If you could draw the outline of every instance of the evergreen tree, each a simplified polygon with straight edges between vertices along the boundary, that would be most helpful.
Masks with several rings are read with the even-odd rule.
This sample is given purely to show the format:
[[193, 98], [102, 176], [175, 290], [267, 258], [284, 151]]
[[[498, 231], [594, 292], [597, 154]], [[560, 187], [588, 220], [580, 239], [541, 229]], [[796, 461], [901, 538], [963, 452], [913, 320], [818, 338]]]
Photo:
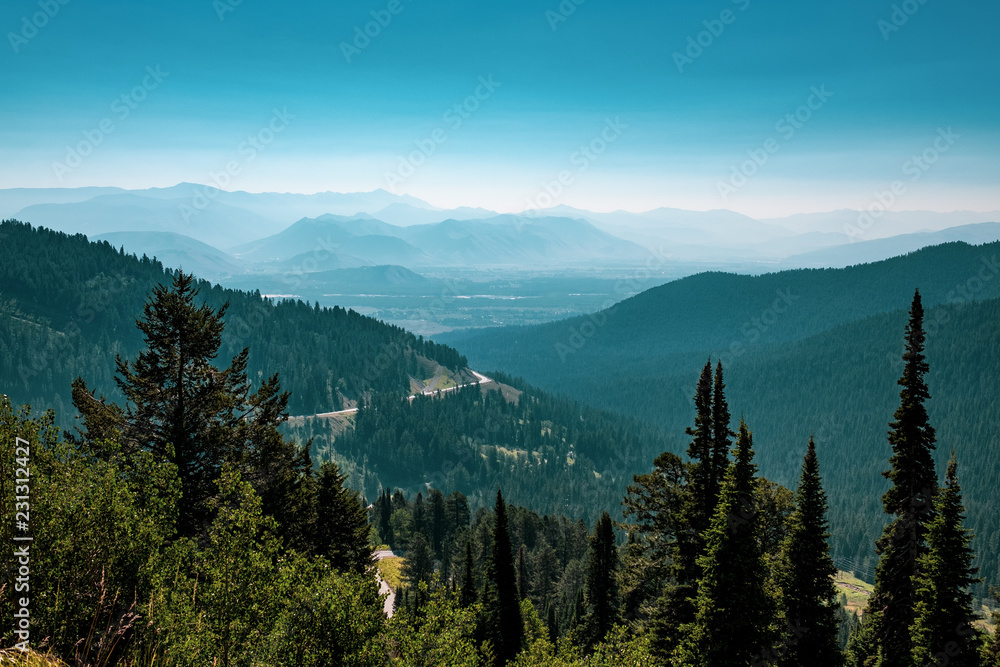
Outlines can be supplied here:
[[[244, 455], [232, 433], [249, 412], [248, 399], [250, 387], [246, 371], [249, 350], [245, 347], [225, 370], [220, 370], [211, 364], [218, 352], [224, 327], [223, 320], [228, 304], [217, 310], [194, 304], [198, 291], [191, 276], [178, 271], [170, 288], [158, 284], [144, 306], [143, 317], [135, 322], [145, 338], [146, 349], [131, 363], [118, 356], [116, 382], [127, 400], [122, 431], [127, 446], [144, 449], [176, 465], [182, 488], [182, 497], [178, 508], [180, 533], [186, 536], [197, 535], [207, 524], [209, 513], [206, 502], [215, 494], [215, 484], [224, 462]], [[86, 394], [85, 384], [79, 389]]]
[[465, 496], [461, 493], [456, 491], [450, 494], [446, 500], [446, 507], [448, 534], [452, 535], [464, 528], [469, 526], [470, 520], [470, 514], [468, 502]]
[[391, 524], [392, 506], [391, 496], [388, 489], [383, 489], [376, 504], [376, 515], [378, 523], [378, 531], [381, 538], [386, 544], [392, 546], [395, 542]]
[[[671, 655], [676, 645], [679, 627], [693, 619], [693, 606], [688, 600], [693, 587], [678, 583], [678, 543], [686, 537], [687, 525], [684, 517], [688, 496], [685, 486], [686, 466], [678, 455], [665, 451], [655, 458], [653, 472], [634, 476], [634, 485], [630, 485], [623, 501], [625, 519], [634, 518], [636, 524], [629, 526], [630, 544], [624, 555], [621, 586], [626, 617], [632, 622], [649, 629], [654, 653], [664, 661]], [[638, 534], [641, 539], [633, 539]]]
[[523, 628], [507, 511], [502, 492], [498, 490], [494, 516], [495, 523], [492, 554], [487, 567], [487, 589], [490, 595], [484, 594], [488, 623], [493, 626], [487, 629], [493, 639], [493, 646], [498, 666], [504, 664], [515, 657], [521, 649]]
[[585, 625], [584, 635], [587, 646], [591, 647], [598, 642], [602, 641], [619, 617], [619, 604], [617, 580], [618, 559], [614, 532], [609, 514], [605, 511], [598, 521], [590, 541], [590, 553], [588, 562], [586, 584], [586, 598], [589, 609]]
[[463, 608], [468, 608], [476, 602], [478, 597], [477, 592], [474, 575], [472, 549], [472, 542], [470, 538], [466, 543], [465, 567], [460, 596], [460, 606]]
[[875, 640], [876, 622], [875, 614], [867, 611], [855, 626], [848, 640], [845, 655], [845, 667], [878, 667], [880, 652]]
[[366, 573], [373, 563], [373, 551], [369, 539], [370, 530], [365, 506], [360, 499], [358, 493], [344, 486], [346, 479], [334, 462], [328, 461], [321, 465], [317, 480], [316, 505], [316, 553], [327, 558], [336, 569], [345, 572]]
[[288, 392], [280, 392], [277, 376], [273, 376], [261, 384], [259, 391], [249, 397], [249, 407], [257, 413], [256, 420], [243, 422], [238, 425], [235, 435], [236, 441], [247, 443], [242, 463], [246, 479], [251, 482], [261, 499], [263, 512], [277, 521], [279, 535], [288, 547], [307, 553], [314, 550], [314, 533], [316, 518], [316, 481], [313, 476], [313, 463], [309, 453], [309, 443], [301, 447], [281, 434], [277, 427], [287, 419]]
[[677, 525], [671, 536], [670, 560], [671, 576], [656, 606], [651, 624], [654, 637], [653, 648], [662, 658], [674, 651], [680, 627], [693, 621], [695, 613], [694, 601], [697, 594], [697, 583], [701, 575], [698, 558], [704, 551], [704, 533], [709, 527], [717, 496], [713, 488], [713, 477], [715, 429], [713, 423], [713, 380], [711, 363], [709, 359], [701, 371], [694, 398], [695, 410], [695, 426], [686, 428], [686, 434], [693, 438], [686, 451], [691, 461], [684, 466], [681, 509], [675, 516]]
[[412, 530], [416, 533], [422, 533], [426, 536], [428, 532], [429, 525], [426, 508], [424, 501], [422, 492], [418, 492], [414, 502], [412, 514]]
[[716, 365], [714, 384], [712, 417], [713, 433], [713, 443], [711, 471], [709, 477], [709, 486], [712, 498], [709, 516], [713, 514], [722, 482], [729, 464], [729, 452], [732, 445], [732, 437], [736, 435], [730, 428], [731, 416], [725, 394], [725, 386], [721, 361]]
[[547, 618], [547, 624], [549, 641], [554, 646], [557, 644], [559, 636], [559, 630], [556, 617], [555, 609], [555, 605], [551, 605], [548, 607]]
[[935, 433], [929, 422], [924, 403], [930, 396], [924, 377], [928, 370], [924, 354], [923, 309], [918, 289], [913, 298], [905, 336], [904, 371], [900, 380], [900, 404], [891, 423], [888, 438], [893, 453], [890, 459], [891, 470], [883, 473], [893, 484], [883, 496], [884, 511], [895, 518], [884, 530], [876, 545], [880, 559], [876, 569], [874, 591], [867, 607], [875, 613], [873, 638], [880, 651], [884, 667], [909, 667], [913, 648], [910, 629], [915, 619], [916, 583], [920, 575], [920, 558], [926, 552], [925, 539], [926, 526], [933, 515], [933, 500], [938, 488], [932, 455], [935, 444]]
[[429, 587], [434, 570], [434, 557], [426, 538], [422, 533], [414, 533], [407, 550], [405, 559], [401, 568], [401, 574], [406, 584], [406, 589], [411, 592], [412, 606], [414, 613], [419, 613], [426, 601], [425, 592], [421, 590], [420, 584], [423, 583]]
[[430, 509], [430, 524], [431, 546], [437, 558], [442, 560], [444, 543], [447, 536], [447, 521], [444, 495], [437, 489], [433, 489], [429, 491], [428, 498]]
[[713, 385], [711, 364], [709, 360], [701, 372], [694, 399], [696, 412], [695, 426], [686, 429], [686, 433], [693, 438], [687, 451], [691, 461], [688, 477], [692, 506], [690, 517], [692, 533], [700, 534], [707, 528], [711, 519], [716, 495], [713, 488], [714, 467], [715, 429], [713, 423]]
[[703, 575], [698, 584], [695, 621], [681, 628], [681, 641], [674, 654], [674, 664], [680, 666], [740, 667], [764, 660], [775, 642], [775, 602], [767, 586], [767, 567], [759, 538], [759, 516], [755, 506], [755, 471], [751, 434], [741, 421], [734, 462], [727, 471], [716, 511], [706, 535], [706, 553], [698, 560]]
[[837, 571], [829, 552], [829, 535], [826, 514], [828, 506], [821, 480], [814, 442], [810, 437], [795, 500], [795, 509], [790, 517], [788, 534], [782, 545], [777, 579], [781, 594], [781, 609], [788, 628], [783, 642], [785, 649], [780, 661], [782, 666], [839, 667], [843, 662], [838, 639], [837, 591], [832, 579]]
[[519, 595], [519, 599], [523, 600], [527, 599], [530, 593], [529, 586], [529, 581], [527, 561], [527, 548], [523, 543], [518, 550], [516, 565], [517, 569], [517, 580]]
[[[992, 613], [992, 623], [995, 629], [992, 641], [987, 642], [984, 658], [984, 667], [1000, 667], [1000, 606], [997, 606]], [[990, 586], [990, 594], [995, 604], [1000, 605], [1000, 587]]]
[[970, 544], [972, 539], [971, 531], [963, 527], [964, 515], [961, 492], [957, 478], [955, 454], [953, 450], [947, 469], [945, 486], [940, 490], [935, 500], [935, 515], [928, 525], [926, 536], [928, 550], [921, 558], [920, 567], [921, 576], [916, 593], [915, 623], [911, 631], [914, 643], [913, 660], [915, 665], [927, 665], [946, 662], [953, 667], [979, 667], [977, 632], [973, 626], [973, 597], [969, 587], [982, 580], [974, 576], [978, 570], [973, 564], [975, 556]]

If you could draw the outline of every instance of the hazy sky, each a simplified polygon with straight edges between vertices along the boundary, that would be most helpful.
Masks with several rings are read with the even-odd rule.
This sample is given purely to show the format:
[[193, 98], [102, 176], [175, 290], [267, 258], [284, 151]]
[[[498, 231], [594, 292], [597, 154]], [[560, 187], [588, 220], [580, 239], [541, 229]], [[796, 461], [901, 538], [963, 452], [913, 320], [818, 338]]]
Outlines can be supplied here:
[[1000, 210], [1000, 50], [996, 45], [998, 2], [950, 0], [815, 0], [811, 2], [715, 1], [521, 0], [458, 2], [391, 0], [280, 3], [262, 0], [174, 0], [168, 3], [67, 0], [5, 0], [0, 11], [0, 187], [165, 186], [186, 180], [248, 191], [362, 191], [382, 188], [418, 196], [440, 206], [478, 205], [507, 211], [551, 203], [595, 209], [728, 208], [757, 216], [865, 207], [899, 181], [891, 208]]

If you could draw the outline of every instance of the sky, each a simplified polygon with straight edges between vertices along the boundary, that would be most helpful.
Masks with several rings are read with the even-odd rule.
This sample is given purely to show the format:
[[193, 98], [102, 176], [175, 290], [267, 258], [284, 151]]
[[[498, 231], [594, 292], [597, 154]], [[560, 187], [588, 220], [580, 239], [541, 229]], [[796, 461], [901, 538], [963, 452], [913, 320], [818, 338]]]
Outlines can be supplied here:
[[561, 204], [594, 210], [729, 209], [758, 217], [871, 206], [880, 200], [894, 210], [999, 210], [1000, 201], [1000, 52], [995, 41], [1000, 5], [982, 0], [816, 0], [800, 3], [753, 0], [480, 0], [473, 2], [382, 0], [281, 3], [263, 0], [174, 0], [170, 3], [67, 0], [6, 0], [0, 11], [0, 187], [163, 187], [182, 182], [213, 184], [228, 190], [295, 192], [386, 190], [415, 196], [442, 207], [474, 206], [510, 212]]

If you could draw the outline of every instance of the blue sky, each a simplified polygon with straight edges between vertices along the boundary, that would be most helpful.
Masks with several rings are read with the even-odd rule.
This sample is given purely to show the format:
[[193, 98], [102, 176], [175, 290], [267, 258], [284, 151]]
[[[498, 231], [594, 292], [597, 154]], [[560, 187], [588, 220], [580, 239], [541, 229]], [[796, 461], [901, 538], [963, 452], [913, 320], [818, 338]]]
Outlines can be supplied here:
[[1000, 10], [996, 2], [951, 0], [771, 2], [748, 0], [685, 1], [531, 0], [456, 2], [401, 0], [278, 3], [261, 0], [178, 0], [168, 3], [7, 0], [0, 11], [0, 187], [165, 186], [184, 181], [225, 184], [226, 189], [303, 192], [390, 189], [444, 206], [475, 205], [511, 211], [550, 202], [594, 209], [727, 208], [758, 216], [865, 207], [900, 178], [908, 184], [892, 209], [1000, 210], [1000, 50], [994, 45]]

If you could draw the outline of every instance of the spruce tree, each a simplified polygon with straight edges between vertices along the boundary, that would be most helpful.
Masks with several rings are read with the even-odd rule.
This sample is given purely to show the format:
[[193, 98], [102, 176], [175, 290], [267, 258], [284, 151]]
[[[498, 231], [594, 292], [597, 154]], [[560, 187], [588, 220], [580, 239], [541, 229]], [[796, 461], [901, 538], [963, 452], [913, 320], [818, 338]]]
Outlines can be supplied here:
[[447, 521], [444, 496], [440, 490], [436, 489], [429, 490], [428, 498], [430, 526], [431, 546], [437, 558], [442, 560], [444, 553], [443, 549], [447, 534]]
[[[220, 347], [227, 304], [217, 310], [194, 303], [198, 292], [192, 276], [178, 271], [171, 286], [157, 285], [144, 306], [143, 316], [135, 322], [143, 335], [146, 347], [132, 363], [117, 357], [117, 383], [127, 401], [121, 428], [126, 447], [141, 448], [176, 465], [183, 495], [178, 506], [179, 528], [182, 535], [193, 537], [207, 527], [209, 516], [208, 501], [214, 494], [223, 463], [245, 455], [233, 434], [242, 421], [248, 417], [250, 388], [246, 370], [249, 351], [246, 347], [234, 358], [228, 368], [221, 370], [212, 365]], [[88, 393], [82, 383], [77, 395]], [[108, 429], [107, 423], [101, 423], [101, 431]]]
[[837, 610], [837, 591], [832, 579], [837, 571], [829, 552], [826, 496], [822, 486], [814, 440], [810, 438], [795, 499], [795, 509], [789, 519], [788, 534], [782, 545], [777, 581], [781, 592], [780, 606], [787, 628], [783, 642], [785, 650], [778, 663], [784, 667], [839, 667], [844, 662], [839, 645]]
[[690, 514], [691, 528], [695, 534], [699, 534], [707, 528], [711, 519], [716, 495], [712, 485], [714, 455], [715, 433], [713, 422], [713, 385], [711, 364], [709, 360], [701, 372], [694, 399], [696, 412], [695, 426], [686, 428], [686, 433], [693, 437], [687, 451], [691, 461], [688, 477], [692, 506]]
[[756, 467], [753, 463], [752, 437], [745, 424], [741, 421], [736, 449], [736, 457], [725, 477], [715, 514], [706, 535], [706, 553], [698, 560], [703, 576], [698, 583], [695, 620], [681, 628], [681, 641], [674, 653], [673, 664], [686, 667], [741, 667], [765, 660], [777, 637], [775, 629], [776, 611], [775, 602], [767, 586], [767, 567], [760, 541], [759, 516], [755, 506]]
[[695, 611], [694, 600], [697, 594], [697, 582], [701, 575], [698, 560], [704, 549], [704, 533], [709, 527], [717, 496], [712, 486], [715, 430], [713, 424], [713, 386], [712, 367], [709, 359], [702, 369], [694, 396], [695, 412], [695, 426], [686, 428], [686, 434], [693, 438], [686, 452], [691, 460], [685, 467], [682, 508], [678, 514], [671, 555], [673, 575], [657, 605], [652, 624], [654, 639], [654, 649], [661, 657], [673, 652], [679, 628], [693, 620]]
[[973, 564], [975, 556], [970, 544], [972, 539], [971, 531], [963, 527], [964, 515], [961, 492], [957, 478], [955, 454], [953, 450], [947, 469], [945, 486], [940, 490], [935, 501], [935, 515], [927, 527], [926, 537], [928, 550], [920, 559], [920, 578], [916, 594], [915, 621], [911, 631], [914, 643], [913, 658], [915, 665], [946, 664], [952, 667], [976, 667], [980, 664], [978, 652], [978, 635], [972, 624], [974, 619], [971, 586], [982, 580], [974, 576], [979, 571]]
[[585, 586], [587, 604], [589, 609], [584, 627], [584, 634], [586, 643], [589, 648], [603, 639], [619, 617], [619, 602], [617, 582], [618, 557], [611, 517], [605, 511], [598, 521], [593, 534], [590, 539], [590, 549]]
[[985, 648], [984, 661], [984, 667], [1000, 667], [1000, 587], [994, 586], [990, 586], [990, 595], [997, 606], [991, 614], [991, 619], [995, 630], [992, 641], [988, 641]]
[[880, 558], [875, 573], [875, 588], [867, 607], [874, 615], [872, 637], [880, 652], [883, 667], [909, 667], [913, 649], [910, 629], [915, 620], [916, 582], [920, 576], [920, 558], [926, 551], [925, 539], [926, 527], [933, 515], [933, 500], [938, 488], [932, 455], [935, 444], [935, 433], [929, 422], [924, 403], [930, 396], [924, 377], [929, 369], [924, 356], [925, 336], [923, 329], [923, 310], [919, 290], [914, 295], [905, 334], [904, 371], [897, 383], [901, 386], [900, 403], [887, 436], [893, 452], [890, 461], [891, 469], [883, 474], [893, 485], [883, 496], [884, 512], [895, 517], [884, 530], [875, 547]]
[[370, 531], [366, 509], [357, 492], [345, 487], [346, 478], [335, 463], [328, 461], [321, 466], [317, 479], [316, 504], [316, 533], [315, 538], [317, 554], [329, 559], [334, 568], [343, 572], [366, 573], [373, 564], [373, 551], [369, 539]]
[[472, 541], [470, 539], [466, 541], [466, 549], [464, 571], [459, 601], [462, 608], [467, 608], [476, 602], [478, 598], [474, 575], [472, 549]]
[[426, 538], [422, 533], [414, 533], [407, 550], [405, 559], [401, 568], [401, 574], [407, 585], [407, 590], [411, 591], [413, 611], [418, 614], [427, 601], [426, 594], [419, 589], [422, 582], [430, 587], [432, 576], [434, 572], [434, 556]]
[[520, 652], [523, 633], [523, 628], [508, 518], [502, 491], [498, 490], [494, 516], [495, 522], [492, 553], [487, 570], [487, 588], [483, 598], [488, 607], [486, 614], [489, 622], [493, 627], [487, 629], [493, 641], [493, 646], [498, 666], [510, 661]]
[[551, 644], [556, 645], [559, 637], [559, 631], [555, 611], [555, 604], [548, 606], [547, 620], [548, 637]]
[[725, 384], [723, 378], [723, 368], [720, 360], [716, 366], [714, 383], [712, 416], [713, 436], [712, 462], [710, 470], [709, 483], [712, 499], [709, 516], [713, 515], [718, 496], [724, 476], [729, 464], [729, 452], [732, 445], [732, 437], [736, 435], [730, 428], [731, 416], [725, 394]]
[[449, 495], [446, 500], [446, 509], [448, 532], [448, 536], [452, 535], [461, 529], [469, 526], [470, 520], [470, 513], [467, 498], [461, 493], [456, 491]]
[[309, 445], [301, 446], [283, 436], [277, 427], [287, 419], [287, 404], [291, 394], [280, 391], [276, 375], [263, 382], [259, 390], [248, 399], [249, 407], [257, 412], [256, 420], [241, 422], [237, 427], [234, 436], [237, 442], [247, 442], [241, 463], [246, 479], [251, 482], [261, 499], [263, 512], [277, 521], [279, 535], [288, 547], [307, 554], [315, 549], [314, 539], [317, 485], [313, 475], [313, 463], [309, 453]]
[[876, 618], [874, 613], [866, 612], [860, 620], [854, 627], [849, 637], [845, 653], [845, 667], [878, 667], [879, 661], [879, 651], [875, 638], [875, 629]]
[[517, 573], [517, 581], [520, 600], [528, 599], [529, 594], [529, 580], [527, 562], [527, 548], [523, 543], [518, 550], [516, 565]]
[[429, 524], [426, 507], [422, 492], [418, 492], [414, 502], [412, 513], [412, 531], [415, 533], [423, 533], [427, 538], [429, 531]]

